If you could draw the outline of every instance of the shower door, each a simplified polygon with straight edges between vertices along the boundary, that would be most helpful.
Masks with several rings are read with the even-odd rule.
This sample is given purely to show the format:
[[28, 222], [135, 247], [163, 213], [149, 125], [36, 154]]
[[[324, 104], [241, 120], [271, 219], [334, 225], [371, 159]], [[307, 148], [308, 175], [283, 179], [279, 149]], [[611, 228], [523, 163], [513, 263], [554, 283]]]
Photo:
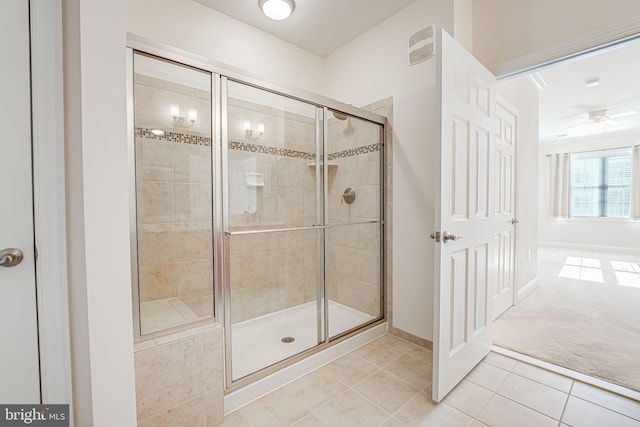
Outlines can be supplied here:
[[226, 357], [232, 368], [227, 370], [227, 384], [316, 346], [325, 341], [324, 326], [324, 287], [322, 246], [324, 241], [324, 227], [322, 185], [322, 109], [311, 104], [224, 78], [222, 82], [223, 162], [223, 217], [225, 263], [224, 267], [225, 309]]
[[326, 211], [327, 225], [331, 228], [327, 231], [326, 262], [329, 337], [333, 338], [382, 317], [383, 311], [382, 285], [383, 269], [382, 257], [383, 215], [383, 176], [382, 125], [335, 111], [327, 110], [325, 125], [327, 154]]

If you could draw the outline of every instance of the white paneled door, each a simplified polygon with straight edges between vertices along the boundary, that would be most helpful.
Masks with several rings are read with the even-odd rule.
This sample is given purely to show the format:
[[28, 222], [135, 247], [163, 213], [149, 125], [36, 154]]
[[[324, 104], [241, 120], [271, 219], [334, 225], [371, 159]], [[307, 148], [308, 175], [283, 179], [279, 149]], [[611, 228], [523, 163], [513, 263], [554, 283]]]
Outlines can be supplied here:
[[[0, 54], [3, 59], [0, 63], [0, 91], [2, 98], [0, 105], [0, 180], [2, 184], [0, 208], [0, 403], [40, 403], [40, 385], [35, 275], [31, 147], [30, 60], [29, 17], [29, 2], [25, 0], [1, 0], [0, 5]], [[21, 252], [24, 258], [19, 262]]]
[[497, 272], [497, 277], [493, 284], [492, 290], [493, 306], [493, 320], [498, 317], [513, 305], [514, 299], [516, 254], [516, 226], [517, 222], [515, 211], [516, 168], [517, 114], [514, 108], [510, 106], [503, 100], [498, 100], [496, 108], [496, 141], [495, 162], [494, 166], [496, 174], [495, 187], [495, 255], [494, 261]]
[[436, 168], [436, 189], [435, 230], [433, 237], [435, 241], [434, 358], [432, 399], [439, 402], [490, 352], [492, 337], [491, 289], [495, 279], [494, 252], [494, 189], [493, 184], [495, 140], [495, 77], [445, 31], [439, 30], [437, 42], [437, 83], [441, 115], [439, 125], [439, 161]]

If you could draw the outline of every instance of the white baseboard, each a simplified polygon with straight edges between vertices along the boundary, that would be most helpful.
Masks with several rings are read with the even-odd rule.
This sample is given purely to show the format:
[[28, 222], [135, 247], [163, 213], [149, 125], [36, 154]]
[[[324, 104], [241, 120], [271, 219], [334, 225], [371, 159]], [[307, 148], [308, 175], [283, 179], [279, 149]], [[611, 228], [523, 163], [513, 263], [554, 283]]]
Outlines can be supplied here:
[[574, 249], [587, 250], [607, 252], [640, 254], [640, 248], [618, 247], [609, 246], [593, 245], [580, 244], [560, 242], [538, 241], [538, 246], [556, 248]]
[[519, 304], [537, 288], [539, 283], [539, 278], [537, 277], [530, 281], [521, 289], [518, 290], [516, 297], [516, 304]]

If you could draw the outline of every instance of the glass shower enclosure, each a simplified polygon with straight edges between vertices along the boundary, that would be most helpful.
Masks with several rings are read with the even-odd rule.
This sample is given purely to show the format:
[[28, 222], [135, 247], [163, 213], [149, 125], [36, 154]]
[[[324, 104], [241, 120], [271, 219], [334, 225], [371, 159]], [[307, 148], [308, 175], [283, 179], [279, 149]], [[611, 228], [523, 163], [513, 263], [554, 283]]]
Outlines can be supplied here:
[[226, 387], [239, 387], [326, 346], [358, 329], [384, 320], [384, 184], [383, 118], [312, 94], [288, 91], [238, 76], [225, 76], [202, 62], [195, 68], [183, 57], [179, 62], [132, 50], [130, 85], [132, 176], [132, 262], [138, 336], [158, 334], [216, 320], [224, 324]]

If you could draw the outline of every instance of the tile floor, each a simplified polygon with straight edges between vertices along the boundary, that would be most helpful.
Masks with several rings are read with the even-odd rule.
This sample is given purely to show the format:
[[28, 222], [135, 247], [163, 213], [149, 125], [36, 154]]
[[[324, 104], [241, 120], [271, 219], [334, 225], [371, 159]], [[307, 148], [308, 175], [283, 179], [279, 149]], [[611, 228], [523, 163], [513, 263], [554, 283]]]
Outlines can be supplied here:
[[226, 416], [223, 427], [248, 426], [257, 427], [282, 426], [438, 426], [497, 426], [519, 427], [534, 426], [585, 426], [610, 427], [640, 426], [640, 403], [496, 353], [491, 353], [450, 394], [443, 402], [436, 404], [430, 398], [432, 352], [390, 335], [386, 335], [366, 345]]

